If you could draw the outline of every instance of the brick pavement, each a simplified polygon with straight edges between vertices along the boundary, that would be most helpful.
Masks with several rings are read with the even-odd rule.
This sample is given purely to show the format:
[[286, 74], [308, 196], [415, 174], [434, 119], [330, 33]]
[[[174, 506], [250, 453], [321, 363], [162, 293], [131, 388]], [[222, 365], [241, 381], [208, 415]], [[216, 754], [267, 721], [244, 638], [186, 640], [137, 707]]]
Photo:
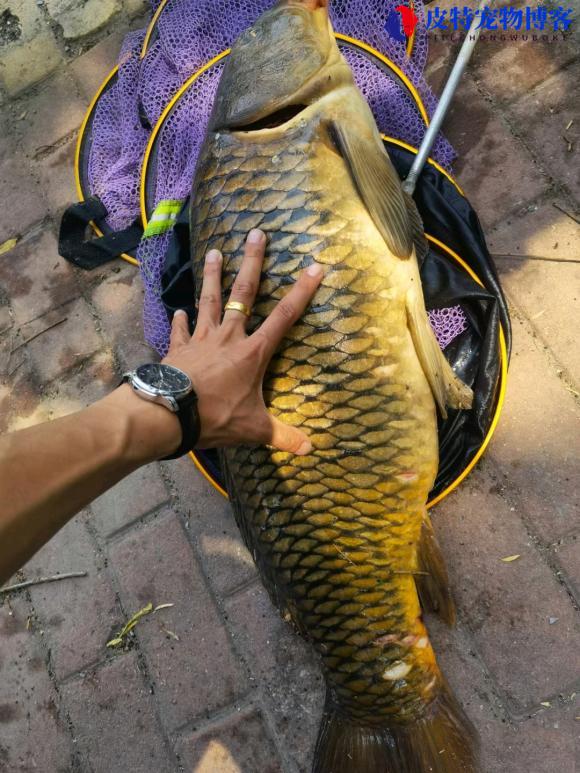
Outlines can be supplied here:
[[[486, 459], [458, 492], [437, 508], [434, 519], [447, 559], [460, 610], [456, 632], [430, 621], [435, 647], [449, 680], [481, 733], [485, 773], [573, 773], [580, 770], [580, 595], [579, 432], [580, 366], [574, 324], [578, 317], [578, 225], [561, 210], [578, 215], [578, 155], [557, 138], [572, 117], [577, 128], [578, 47], [514, 47], [486, 44], [464, 82], [446, 131], [459, 151], [458, 176], [480, 214], [507, 291], [514, 316], [514, 358], [504, 416]], [[295, 773], [307, 771], [323, 699], [321, 676], [311, 651], [273, 611], [224, 502], [185, 460], [152, 465], [127, 479], [72, 522], [23, 569], [25, 578], [60, 571], [86, 570], [89, 576], [5, 597], [0, 605], [0, 771], [147, 773], [184, 770], [200, 773]], [[146, 357], [139, 321], [140, 287], [134, 268], [120, 262], [88, 275], [66, 266], [57, 256], [55, 237], [59, 212], [74, 195], [70, 165], [74, 135], [94, 87], [113, 62], [126, 19], [123, 10], [139, 11], [140, 2], [110, 0], [92, 18], [93, 28], [78, 39], [80, 16], [70, 17], [65, 28], [55, 26], [68, 3], [50, 0], [23, 18], [21, 42], [0, 50], [5, 107], [0, 118], [0, 242], [17, 235], [19, 244], [0, 258], [0, 424], [3, 431], [74, 410], [106, 393], [117, 381], [121, 369]], [[113, 651], [104, 646], [132, 613], [149, 602], [175, 604], [141, 621], [127, 650]], [[430, 78], [439, 84], [449, 66], [449, 49], [438, 43], [431, 57]], [[14, 347], [59, 318], [60, 325], [10, 354]], [[5, 66], [26, 53], [31, 63], [17, 76]], [[33, 53], [46, 42], [43, 73]], [[97, 32], [109, 13], [115, 32]], [[518, 553], [521, 559], [505, 565], [500, 558]], [[14, 14], [26, 4], [12, 1]]]

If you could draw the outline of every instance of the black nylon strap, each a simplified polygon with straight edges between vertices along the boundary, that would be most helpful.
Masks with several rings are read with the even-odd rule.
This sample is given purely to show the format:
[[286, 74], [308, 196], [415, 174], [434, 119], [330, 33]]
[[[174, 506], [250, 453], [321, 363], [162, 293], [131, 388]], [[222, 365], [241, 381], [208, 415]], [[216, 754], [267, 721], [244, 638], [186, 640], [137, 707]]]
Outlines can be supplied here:
[[134, 250], [138, 245], [143, 235], [143, 229], [140, 221], [135, 221], [132, 225], [121, 231], [108, 233], [101, 237], [86, 241], [85, 234], [87, 227], [91, 221], [102, 222], [108, 213], [104, 205], [98, 197], [92, 197], [82, 202], [69, 206], [63, 215], [61, 222], [59, 236], [59, 254], [68, 261], [80, 268], [87, 270], [91, 270], [98, 267], [123, 254]]

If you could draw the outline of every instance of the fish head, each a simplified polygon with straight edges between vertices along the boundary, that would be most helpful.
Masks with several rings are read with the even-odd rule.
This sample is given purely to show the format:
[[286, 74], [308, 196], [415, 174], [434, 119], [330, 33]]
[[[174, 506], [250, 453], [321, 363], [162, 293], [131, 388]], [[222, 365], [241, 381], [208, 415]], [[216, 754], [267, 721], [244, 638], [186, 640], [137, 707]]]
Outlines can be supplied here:
[[239, 37], [227, 59], [220, 83], [209, 129], [216, 131], [266, 127], [280, 124], [327, 93], [352, 75], [338, 48], [328, 13], [328, 0], [282, 0], [258, 19], [255, 24]]

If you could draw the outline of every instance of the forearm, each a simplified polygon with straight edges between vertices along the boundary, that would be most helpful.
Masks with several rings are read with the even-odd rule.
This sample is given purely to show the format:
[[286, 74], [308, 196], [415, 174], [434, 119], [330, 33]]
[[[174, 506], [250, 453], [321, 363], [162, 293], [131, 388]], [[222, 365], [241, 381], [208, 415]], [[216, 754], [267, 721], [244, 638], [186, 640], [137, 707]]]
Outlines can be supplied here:
[[[0, 584], [4, 582], [80, 510], [142, 464], [177, 453], [184, 435], [179, 418], [165, 407], [145, 401], [126, 384], [98, 403], [71, 416], [0, 438]], [[254, 305], [266, 248], [266, 237], [261, 231], [252, 231], [247, 240], [243, 262], [231, 292], [233, 307], [221, 312], [221, 254], [214, 250], [207, 255], [195, 331], [192, 337], [185, 312], [174, 314], [169, 354], [163, 363], [175, 366], [191, 379], [197, 397], [201, 434], [195, 436], [200, 447], [211, 448], [233, 445], [266, 444], [288, 453], [307, 454], [313, 449], [310, 440], [300, 428], [289, 426], [270, 414], [265, 405], [262, 386], [268, 363], [287, 333], [305, 311], [323, 277], [322, 269], [314, 263], [305, 271], [256, 332], [247, 336], [248, 310]], [[188, 447], [196, 441], [186, 437]]]
[[166, 408], [141, 401], [126, 385], [99, 402], [76, 414], [5, 436], [0, 441], [0, 584], [4, 582], [81, 509], [124, 477], [142, 465], [169, 454], [178, 446], [180, 438], [179, 422]]

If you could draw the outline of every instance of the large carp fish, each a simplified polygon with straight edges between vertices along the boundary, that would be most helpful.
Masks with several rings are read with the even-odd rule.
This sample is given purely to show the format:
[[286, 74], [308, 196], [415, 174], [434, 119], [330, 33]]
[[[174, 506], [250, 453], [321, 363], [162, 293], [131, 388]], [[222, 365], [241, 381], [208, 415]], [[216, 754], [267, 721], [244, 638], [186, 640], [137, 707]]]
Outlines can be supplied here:
[[283, 342], [270, 366], [263, 389], [267, 405], [276, 417], [309, 433], [314, 450], [303, 458], [264, 447], [239, 447], [223, 451], [222, 461], [237, 521], [272, 599], [320, 654], [327, 686], [327, 698], [313, 764], [315, 773], [451, 773], [476, 770], [473, 731], [439, 671], [422, 617], [422, 607], [436, 609], [450, 623], [454, 615], [446, 572], [425, 506], [438, 469], [437, 407], [470, 408], [472, 392], [456, 378], [442, 354], [428, 322], [417, 262], [427, 248], [415, 203], [402, 192], [400, 181], [385, 151], [373, 117], [336, 43], [325, 0], [282, 0], [239, 38], [226, 62], [194, 184], [191, 213], [193, 265], [197, 288], [201, 287], [204, 256], [212, 247], [224, 253], [224, 292], [228, 291], [240, 266], [245, 238], [251, 228], [262, 228], [270, 240], [251, 327], [261, 323], [302, 270], [314, 260], [325, 266], [325, 276], [310, 309]]

